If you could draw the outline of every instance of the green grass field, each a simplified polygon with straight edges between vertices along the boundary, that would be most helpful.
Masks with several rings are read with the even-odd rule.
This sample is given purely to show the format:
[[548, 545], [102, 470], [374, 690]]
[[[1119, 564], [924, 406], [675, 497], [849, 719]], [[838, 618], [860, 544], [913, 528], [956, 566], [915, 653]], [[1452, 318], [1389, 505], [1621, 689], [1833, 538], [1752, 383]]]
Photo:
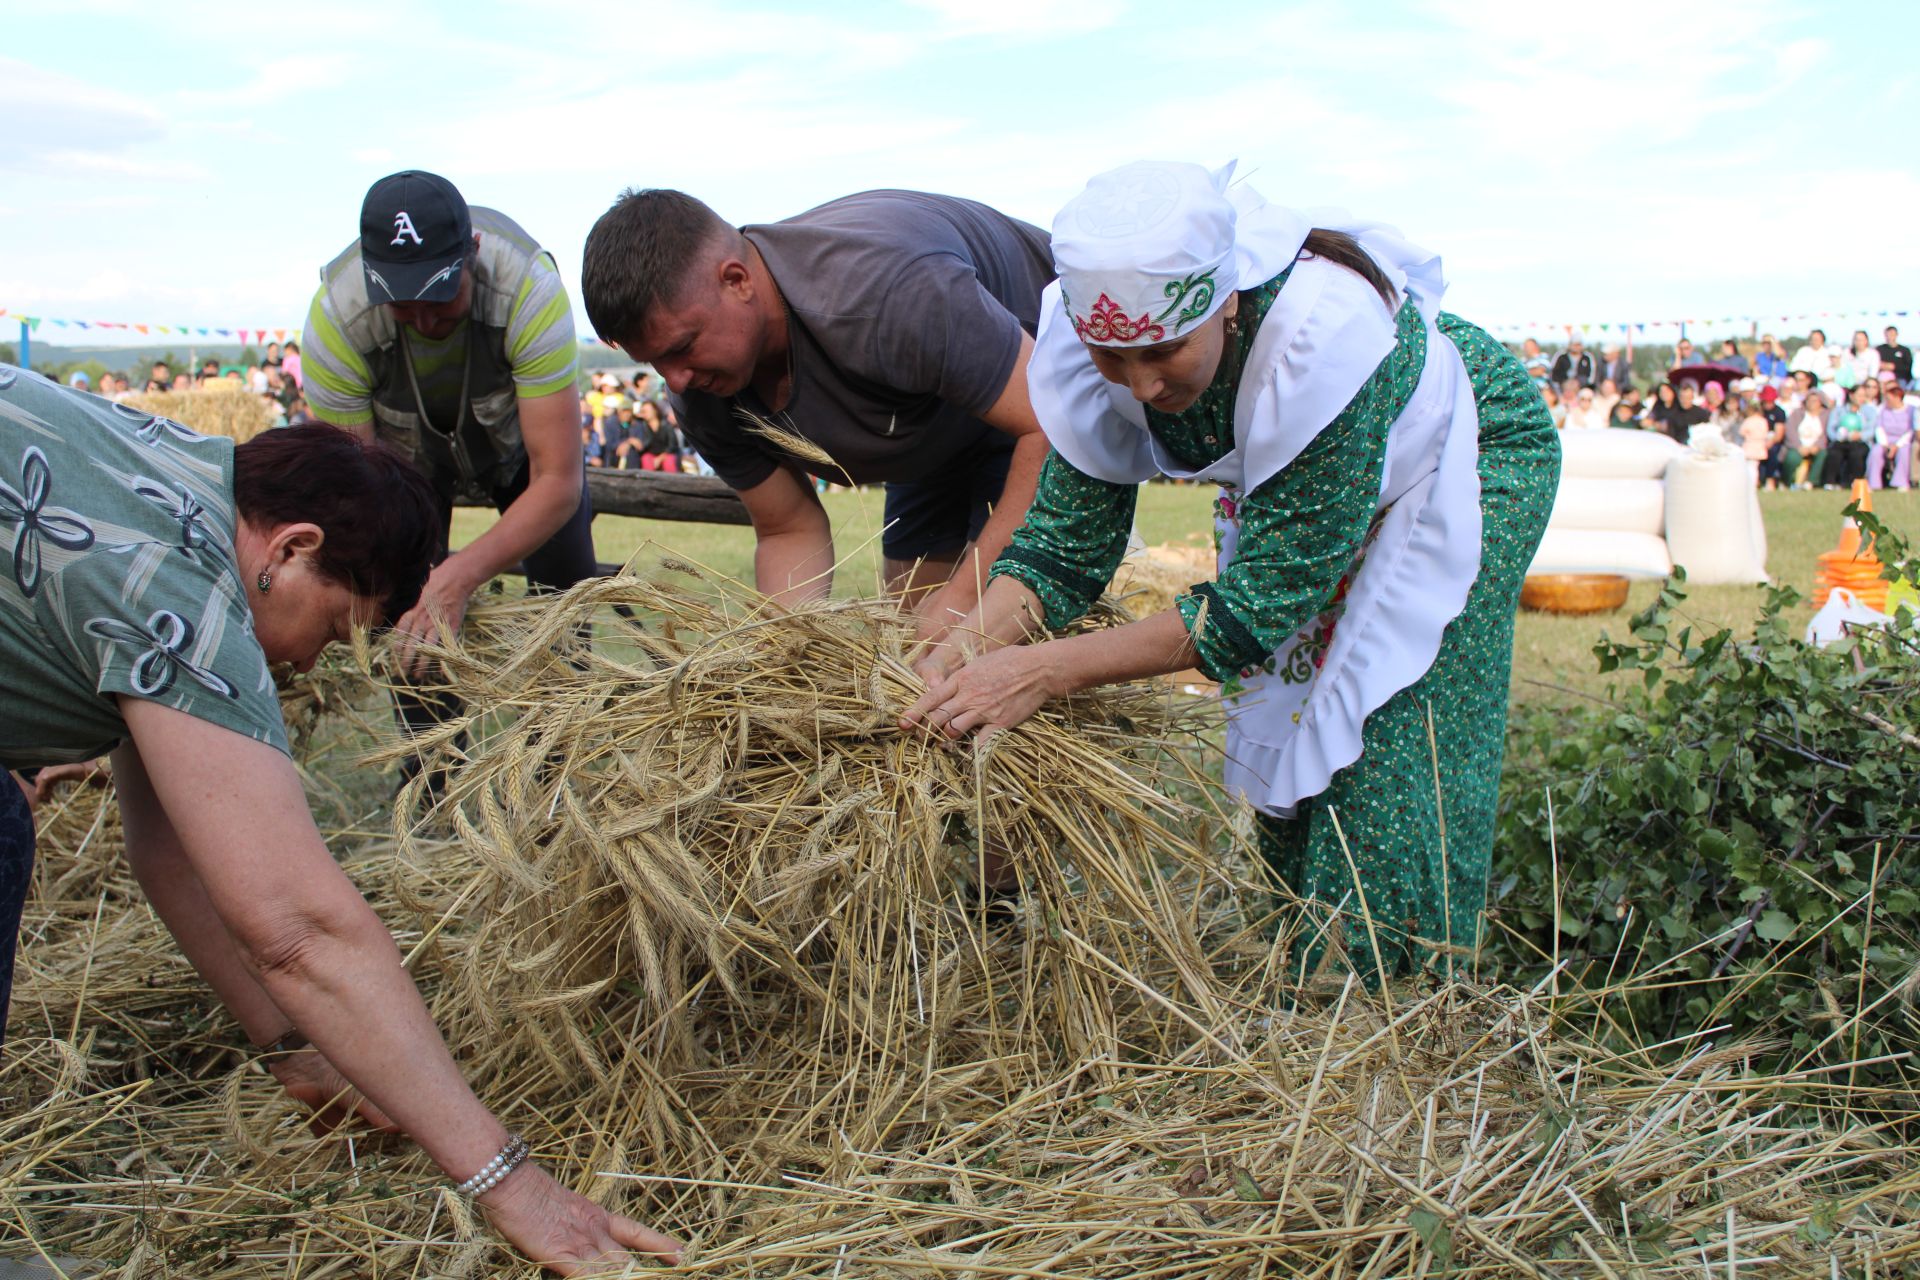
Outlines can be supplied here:
[[[1657, 590], [1656, 582], [1635, 583], [1627, 607], [1614, 614], [1570, 618], [1521, 613], [1517, 628], [1512, 690], [1517, 701], [1538, 702], [1603, 692], [1607, 681], [1597, 673], [1591, 648], [1604, 630], [1623, 635], [1629, 615], [1649, 602]], [[679, 556], [746, 582], [751, 576], [752, 535], [749, 529], [601, 516], [595, 522], [597, 552], [603, 561], [635, 560], [643, 570], [665, 555]], [[1769, 572], [1779, 581], [1810, 593], [1818, 555], [1836, 545], [1847, 495], [1836, 492], [1762, 493], [1761, 503], [1769, 540]], [[879, 589], [880, 492], [876, 489], [825, 494], [842, 560], [834, 590], [839, 595], [875, 594]], [[1210, 487], [1157, 484], [1143, 487], [1137, 518], [1140, 534], [1150, 546], [1204, 539], [1210, 526]], [[1764, 595], [1759, 587], [1694, 587], [1685, 612], [1702, 626], [1748, 627]], [[1920, 493], [1876, 493], [1875, 510], [1904, 537], [1920, 540]], [[465, 508], [455, 513], [454, 544], [469, 542], [490, 524], [491, 514]]]

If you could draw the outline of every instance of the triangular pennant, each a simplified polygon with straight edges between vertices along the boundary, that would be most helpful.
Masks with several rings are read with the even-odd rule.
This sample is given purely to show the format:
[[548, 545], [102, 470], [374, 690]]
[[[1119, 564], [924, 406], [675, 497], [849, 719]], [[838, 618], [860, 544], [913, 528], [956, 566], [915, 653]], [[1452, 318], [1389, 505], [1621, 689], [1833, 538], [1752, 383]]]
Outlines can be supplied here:
[[144, 336], [149, 332], [149, 326], [145, 324], [134, 324], [133, 328]]
[[273, 330], [276, 341], [284, 342], [287, 331], [283, 328]]
[[30, 316], [23, 316], [22, 320], [28, 327], [30, 331], [37, 331], [41, 323], [41, 318]]

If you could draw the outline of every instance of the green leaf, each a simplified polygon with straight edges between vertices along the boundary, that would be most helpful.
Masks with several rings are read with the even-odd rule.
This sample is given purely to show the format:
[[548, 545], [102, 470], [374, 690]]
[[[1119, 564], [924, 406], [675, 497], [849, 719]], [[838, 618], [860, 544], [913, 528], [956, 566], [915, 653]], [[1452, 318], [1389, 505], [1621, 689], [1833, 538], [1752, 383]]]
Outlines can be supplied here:
[[1756, 924], [1755, 931], [1760, 937], [1769, 941], [1778, 942], [1790, 939], [1797, 931], [1797, 922], [1785, 912], [1778, 909], [1769, 909], [1763, 913]]
[[1264, 1201], [1266, 1197], [1260, 1186], [1246, 1170], [1236, 1167], [1234, 1171], [1234, 1188], [1236, 1196], [1244, 1202], [1257, 1203]]
[[1452, 1269], [1454, 1254], [1454, 1244], [1450, 1226], [1440, 1215], [1423, 1208], [1413, 1208], [1408, 1219], [1416, 1235], [1432, 1254], [1436, 1263], [1444, 1270]]

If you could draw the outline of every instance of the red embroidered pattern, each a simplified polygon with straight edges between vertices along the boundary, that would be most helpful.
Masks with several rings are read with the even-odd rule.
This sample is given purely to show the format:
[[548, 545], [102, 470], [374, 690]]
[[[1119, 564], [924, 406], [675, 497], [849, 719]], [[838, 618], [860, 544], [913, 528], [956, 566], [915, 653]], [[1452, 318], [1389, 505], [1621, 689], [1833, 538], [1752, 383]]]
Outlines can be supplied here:
[[1073, 317], [1076, 334], [1083, 339], [1098, 342], [1128, 342], [1143, 338], [1153, 342], [1161, 341], [1166, 334], [1163, 326], [1151, 323], [1150, 313], [1143, 313], [1138, 320], [1130, 320], [1116, 303], [1102, 293], [1092, 309], [1091, 317]]

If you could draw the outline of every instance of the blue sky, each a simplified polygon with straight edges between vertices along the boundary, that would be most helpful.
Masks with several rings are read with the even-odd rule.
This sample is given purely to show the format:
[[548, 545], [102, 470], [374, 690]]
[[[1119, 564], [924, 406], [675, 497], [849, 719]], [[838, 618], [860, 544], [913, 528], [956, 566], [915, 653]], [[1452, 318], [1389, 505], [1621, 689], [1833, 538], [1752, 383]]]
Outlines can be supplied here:
[[1607, 320], [1920, 308], [1918, 5], [1870, 1], [1838, 7], [1766, 0], [1721, 5], [1619, 0], [1577, 11], [1536, 3], [1233, 4], [1065, 0], [929, 0], [887, 5], [498, 0], [428, 6], [360, 0], [295, 6], [78, 0], [31, 7], [0, 1], [0, 306], [18, 313], [202, 325], [299, 325], [319, 267], [353, 237], [366, 185], [395, 168], [422, 167], [448, 175], [474, 202], [506, 211], [550, 247], [573, 282], [588, 226], [624, 185], [683, 187], [738, 222], [771, 220], [856, 189], [900, 185], [967, 195], [1041, 223], [1094, 172], [1142, 156], [1240, 164], [1268, 198], [1301, 206], [1336, 205], [1391, 222], [1447, 259], [1453, 308], [1482, 321]]

